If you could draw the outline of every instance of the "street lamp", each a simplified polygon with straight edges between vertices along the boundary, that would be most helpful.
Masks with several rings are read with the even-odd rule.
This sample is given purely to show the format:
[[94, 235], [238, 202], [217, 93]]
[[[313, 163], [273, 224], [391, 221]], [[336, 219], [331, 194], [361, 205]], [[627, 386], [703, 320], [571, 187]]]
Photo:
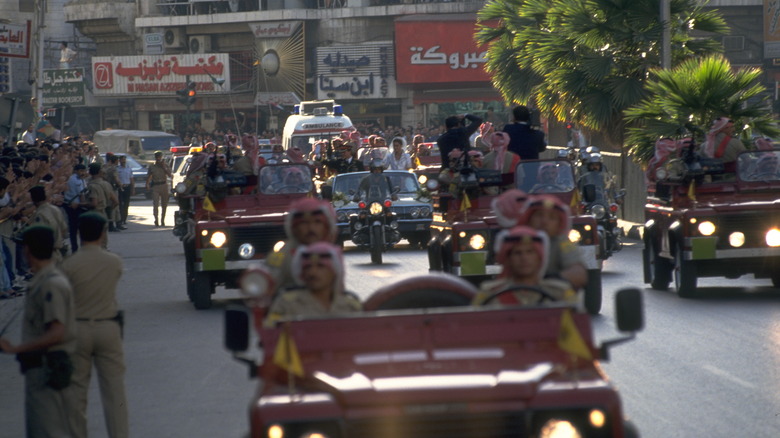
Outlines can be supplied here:
[[[232, 93], [228, 89], [228, 95], [233, 115], [237, 130], [236, 131], [236, 135], [240, 142], [241, 134], [240, 128], [239, 126], [235, 109], [232, 97]], [[218, 85], [221, 90], [226, 80], [225, 78], [218, 78], [214, 76], [204, 68], [202, 67], [203, 71], [208, 75], [213, 84]]]

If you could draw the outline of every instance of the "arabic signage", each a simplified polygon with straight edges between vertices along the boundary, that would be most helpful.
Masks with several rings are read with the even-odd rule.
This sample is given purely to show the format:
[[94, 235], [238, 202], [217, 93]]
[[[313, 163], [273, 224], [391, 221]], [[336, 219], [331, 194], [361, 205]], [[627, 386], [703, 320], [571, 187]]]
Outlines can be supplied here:
[[293, 35], [299, 28], [302, 22], [300, 21], [284, 21], [282, 22], [271, 22], [249, 23], [248, 24], [253, 33], [256, 38], [287, 38]]
[[462, 82], [490, 82], [490, 77], [484, 69], [487, 47], [478, 47], [474, 41], [476, 21], [395, 21], [395, 41], [397, 70], [397, 82], [403, 84], [443, 83]]
[[293, 92], [257, 92], [254, 103], [255, 106], [261, 106], [270, 105], [276, 107], [281, 106], [293, 106], [301, 102], [300, 98]]
[[11, 82], [12, 82], [11, 78], [10, 59], [6, 57], [0, 57], [0, 93], [6, 93], [10, 92]]
[[773, 58], [780, 57], [780, 3], [776, 0], [763, 0], [764, 37], [764, 58]]
[[[182, 89], [189, 75], [189, 80], [196, 83], [197, 94], [221, 94], [231, 89], [228, 53], [216, 54], [168, 55], [155, 55], [112, 57], [92, 57], [93, 91], [96, 96], [151, 96], [174, 95], [176, 91]], [[212, 81], [212, 77], [226, 80], [222, 86], [218, 86]]]
[[44, 105], [52, 105], [65, 104], [73, 106], [85, 104], [84, 79], [84, 68], [72, 68], [70, 69], [56, 69], [43, 71], [43, 79], [44, 83], [42, 91]]
[[362, 99], [393, 98], [397, 96], [396, 87], [394, 59], [392, 42], [386, 41], [344, 46], [320, 47], [316, 49], [317, 65], [317, 72], [316, 83], [318, 99]]
[[15, 24], [4, 24], [0, 25], [0, 56], [8, 57], [29, 58], [30, 54], [30, 41], [31, 23], [29, 20], [24, 24], [19, 25]]

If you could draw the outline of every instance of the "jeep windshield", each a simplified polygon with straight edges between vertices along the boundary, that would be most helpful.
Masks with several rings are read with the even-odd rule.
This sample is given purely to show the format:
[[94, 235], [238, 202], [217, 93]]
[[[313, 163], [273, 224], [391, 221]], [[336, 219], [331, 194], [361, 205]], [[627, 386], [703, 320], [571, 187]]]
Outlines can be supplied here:
[[[393, 188], [397, 187], [400, 189], [399, 196], [408, 195], [416, 195], [419, 185], [418, 181], [413, 173], [402, 171], [395, 172], [385, 171], [383, 174], [389, 178]], [[356, 193], [362, 179], [370, 173], [367, 172], [357, 172], [338, 175], [334, 178], [333, 189], [333, 193], [342, 193], [348, 195]]]
[[567, 193], [572, 191], [575, 187], [574, 175], [572, 166], [568, 161], [560, 160], [553, 161], [532, 161], [522, 162], [517, 166], [515, 175], [516, 187], [524, 192], [533, 194], [542, 193]]
[[780, 174], [778, 164], [780, 157], [780, 150], [772, 151], [752, 151], [743, 153], [738, 156], [737, 163], [737, 171], [739, 180], [744, 181], [760, 181], [764, 182], [775, 181], [780, 181]]
[[285, 165], [272, 165], [261, 167], [259, 175], [259, 188], [261, 193], [266, 194], [301, 194], [310, 192], [312, 189], [312, 180], [310, 168], [305, 164], [287, 164]]

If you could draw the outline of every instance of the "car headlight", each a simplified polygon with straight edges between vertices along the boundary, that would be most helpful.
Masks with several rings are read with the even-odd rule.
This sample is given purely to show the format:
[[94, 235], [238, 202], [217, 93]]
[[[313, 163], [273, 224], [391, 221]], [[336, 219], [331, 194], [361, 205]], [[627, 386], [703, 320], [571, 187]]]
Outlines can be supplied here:
[[768, 246], [772, 247], [776, 247], [780, 246], [780, 230], [773, 228], [766, 233], [766, 242]]
[[410, 212], [410, 216], [415, 219], [419, 217], [420, 215], [420, 209], [418, 208], [412, 208]]
[[221, 231], [217, 231], [212, 234], [210, 239], [209, 242], [210, 244], [217, 248], [221, 248], [226, 242], [227, 241], [227, 237], [225, 233]]
[[253, 245], [249, 243], [244, 243], [239, 246], [238, 251], [238, 255], [243, 259], [251, 259], [255, 254], [255, 249]]
[[481, 250], [485, 247], [486, 243], [486, 240], [484, 236], [480, 234], [475, 234], [470, 237], [469, 241], [469, 245], [472, 249], [477, 250]]
[[423, 207], [421, 208], [420, 209], [420, 217], [427, 217], [431, 215], [431, 209], [428, 207]]
[[703, 221], [698, 224], [698, 230], [702, 235], [706, 236], [710, 236], [715, 233], [716, 229], [716, 226], [710, 221]]
[[575, 229], [571, 229], [568, 235], [569, 240], [573, 243], [577, 243], [582, 239], [582, 235], [579, 231]]
[[740, 247], [744, 245], [745, 241], [745, 237], [744, 233], [740, 232], [734, 232], [729, 235], [729, 244], [733, 247]]
[[370, 205], [369, 210], [370, 214], [374, 215], [378, 215], [379, 214], [383, 211], [383, 205], [377, 202], [374, 202]]
[[591, 207], [590, 212], [595, 218], [595, 219], [599, 220], [603, 218], [606, 214], [606, 209], [603, 205], [599, 204], [596, 204]]
[[337, 212], [337, 222], [347, 222], [348, 218], [346, 213], [342, 211], [338, 211], [340, 212]]

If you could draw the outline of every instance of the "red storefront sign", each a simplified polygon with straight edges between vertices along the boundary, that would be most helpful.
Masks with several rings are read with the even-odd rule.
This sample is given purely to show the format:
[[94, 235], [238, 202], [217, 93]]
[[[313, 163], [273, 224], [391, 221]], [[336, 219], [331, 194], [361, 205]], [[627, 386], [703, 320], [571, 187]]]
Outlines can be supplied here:
[[473, 41], [477, 23], [471, 19], [459, 21], [420, 21], [414, 20], [406, 21], [400, 20], [395, 22], [395, 34], [397, 82], [407, 84], [469, 82], [490, 82], [490, 77], [484, 70], [487, 46], [479, 46]]

